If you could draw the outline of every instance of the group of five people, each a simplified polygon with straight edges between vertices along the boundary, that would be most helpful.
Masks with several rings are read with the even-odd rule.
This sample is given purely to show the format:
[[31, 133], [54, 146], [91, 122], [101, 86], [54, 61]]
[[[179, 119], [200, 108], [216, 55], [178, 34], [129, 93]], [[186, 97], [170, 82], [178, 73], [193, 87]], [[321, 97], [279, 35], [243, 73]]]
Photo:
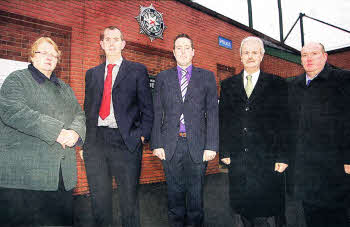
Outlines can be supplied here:
[[90, 191], [95, 226], [112, 226], [112, 177], [117, 178], [122, 227], [139, 227], [140, 223], [137, 189], [140, 174], [143, 144], [149, 142], [154, 155], [161, 160], [166, 177], [168, 196], [168, 220], [171, 227], [204, 226], [203, 188], [207, 162], [214, 159], [218, 151], [221, 162], [228, 166], [230, 191], [229, 197], [234, 219], [233, 226], [280, 226], [284, 210], [284, 171], [289, 167], [287, 182], [294, 198], [302, 202], [308, 226], [347, 226], [346, 204], [349, 191], [350, 157], [350, 133], [348, 100], [350, 73], [327, 65], [327, 55], [322, 44], [311, 42], [301, 49], [301, 61], [306, 72], [288, 82], [283, 78], [261, 71], [260, 66], [265, 52], [262, 40], [256, 37], [247, 37], [241, 42], [240, 53], [244, 71], [221, 82], [219, 105], [215, 77], [212, 72], [193, 66], [192, 62], [195, 52], [193, 41], [187, 34], [179, 34], [174, 40], [173, 52], [177, 66], [159, 73], [156, 77], [153, 99], [150, 89], [147, 70], [144, 65], [124, 59], [121, 55], [126, 43], [121, 30], [114, 26], [109, 26], [100, 33], [100, 44], [106, 55], [106, 62], [86, 71], [84, 112], [80, 107], [71, 88], [58, 78], [53, 71], [61, 56], [56, 43], [47, 37], [39, 38], [30, 49], [30, 64], [27, 69], [16, 71], [8, 76], [0, 91], [0, 173], [1, 211], [16, 217], [11, 222], [16, 226], [27, 223], [49, 224], [61, 219], [72, 222], [71, 192], [77, 181], [74, 145], [83, 145], [83, 154]]

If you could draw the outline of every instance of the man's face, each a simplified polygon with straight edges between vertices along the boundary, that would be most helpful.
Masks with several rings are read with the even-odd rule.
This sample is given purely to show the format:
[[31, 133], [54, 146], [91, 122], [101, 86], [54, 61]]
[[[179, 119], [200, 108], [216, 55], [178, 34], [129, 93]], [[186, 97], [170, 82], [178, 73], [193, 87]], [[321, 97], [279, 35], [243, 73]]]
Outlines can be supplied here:
[[185, 68], [191, 65], [192, 64], [192, 60], [194, 56], [194, 50], [191, 45], [191, 41], [187, 38], [183, 37], [178, 39], [175, 41], [175, 48], [173, 51], [173, 53], [176, 59], [178, 65], [184, 68]]
[[124, 48], [125, 46], [125, 42], [121, 37], [121, 32], [117, 29], [112, 30], [108, 29], [107, 28], [104, 32], [104, 39], [100, 41], [100, 44], [103, 50], [104, 50], [107, 57], [111, 57], [115, 56], [117, 57], [121, 56], [121, 52]]
[[327, 54], [323, 52], [322, 47], [317, 43], [309, 43], [304, 46], [301, 51], [301, 61], [303, 66], [305, 70], [308, 75], [313, 76], [317, 75], [323, 69], [325, 64], [327, 60]]
[[247, 40], [243, 45], [241, 49], [241, 61], [243, 64], [245, 70], [248, 71], [256, 71], [260, 69], [260, 64], [263, 58], [263, 54], [261, 52], [261, 47], [258, 41], [252, 40]]

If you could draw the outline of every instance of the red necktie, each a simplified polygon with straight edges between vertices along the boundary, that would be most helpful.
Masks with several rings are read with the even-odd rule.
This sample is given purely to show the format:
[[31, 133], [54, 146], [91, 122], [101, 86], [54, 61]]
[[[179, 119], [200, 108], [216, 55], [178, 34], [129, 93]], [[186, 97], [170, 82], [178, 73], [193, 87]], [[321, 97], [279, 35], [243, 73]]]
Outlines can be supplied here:
[[112, 71], [114, 67], [117, 64], [108, 64], [107, 69], [108, 67], [107, 76], [104, 82], [104, 88], [102, 102], [100, 108], [99, 115], [103, 121], [107, 116], [111, 115], [110, 114], [110, 106], [111, 100], [112, 82]]

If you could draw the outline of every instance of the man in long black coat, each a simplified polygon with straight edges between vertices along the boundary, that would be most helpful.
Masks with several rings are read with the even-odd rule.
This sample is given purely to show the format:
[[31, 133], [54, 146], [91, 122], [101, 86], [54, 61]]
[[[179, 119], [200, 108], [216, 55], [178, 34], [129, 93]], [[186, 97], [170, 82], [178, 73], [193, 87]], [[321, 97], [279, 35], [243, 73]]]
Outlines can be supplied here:
[[260, 71], [260, 66], [264, 53], [264, 45], [260, 38], [248, 37], [242, 41], [240, 52], [244, 70], [239, 74], [222, 81], [219, 108], [220, 130], [220, 148], [219, 152], [221, 161], [228, 165], [230, 184], [230, 196], [231, 204], [234, 213], [239, 214], [241, 219], [245, 226], [274, 226], [278, 218], [283, 212], [284, 201], [283, 176], [282, 172], [287, 168], [286, 136], [287, 112], [288, 90], [286, 82], [280, 77]]
[[301, 51], [301, 59], [305, 72], [291, 81], [289, 92], [290, 113], [293, 118], [291, 144], [293, 159], [290, 171], [291, 175], [292, 190], [296, 200], [302, 201], [306, 222], [309, 227], [321, 227], [325, 226], [332, 227], [347, 227], [346, 207], [349, 202], [346, 197], [350, 194], [350, 163], [349, 112], [350, 72], [333, 68], [326, 63], [327, 55], [322, 44], [312, 42], [304, 46]]

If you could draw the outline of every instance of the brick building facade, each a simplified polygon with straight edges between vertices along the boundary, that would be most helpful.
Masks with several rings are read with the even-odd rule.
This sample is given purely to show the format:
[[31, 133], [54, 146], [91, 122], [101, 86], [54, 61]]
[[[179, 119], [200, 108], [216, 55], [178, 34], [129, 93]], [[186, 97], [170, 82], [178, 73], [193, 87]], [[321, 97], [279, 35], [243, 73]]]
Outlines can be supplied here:
[[[0, 58], [22, 61], [27, 61], [27, 51], [33, 41], [41, 36], [50, 36], [57, 42], [63, 53], [63, 58], [57, 69], [57, 74], [72, 87], [80, 104], [84, 101], [85, 73], [88, 69], [97, 65], [103, 61], [103, 52], [99, 45], [99, 33], [105, 26], [114, 25], [121, 29], [126, 40], [126, 47], [123, 53], [124, 58], [146, 64], [150, 76], [154, 76], [161, 71], [176, 65], [172, 52], [173, 40], [178, 33], [186, 33], [193, 38], [195, 50], [194, 65], [213, 71], [216, 77], [218, 89], [220, 81], [242, 70], [239, 53], [239, 47], [241, 40], [247, 36], [256, 35], [267, 41], [267, 50], [262, 65], [262, 70], [286, 77], [297, 75], [303, 71], [298, 61], [297, 51], [237, 22], [216, 13], [188, 0], [168, 1], [99, 1], [95, 0], [35, 1], [10, 0], [0, 2]], [[163, 14], [164, 22], [167, 27], [165, 31], [163, 40], [158, 39], [151, 42], [147, 36], [139, 33], [139, 26], [135, 17], [139, 14], [140, 6], [148, 6], [151, 4]], [[160, 161], [152, 155], [147, 144], [144, 149], [140, 182], [149, 183], [163, 181], [164, 177]], [[76, 193], [80, 194], [88, 192], [88, 188], [83, 161], [77, 154], [79, 178]], [[218, 35], [232, 41], [232, 49], [227, 49], [218, 45]], [[218, 158], [208, 164], [208, 174], [218, 172]], [[344, 62], [344, 66], [349, 67], [349, 63]], [[338, 52], [337, 56], [343, 54]]]
[[338, 50], [333, 50], [328, 52], [328, 62], [333, 65], [339, 68], [350, 70], [350, 47], [345, 47], [347, 48], [336, 49]]

